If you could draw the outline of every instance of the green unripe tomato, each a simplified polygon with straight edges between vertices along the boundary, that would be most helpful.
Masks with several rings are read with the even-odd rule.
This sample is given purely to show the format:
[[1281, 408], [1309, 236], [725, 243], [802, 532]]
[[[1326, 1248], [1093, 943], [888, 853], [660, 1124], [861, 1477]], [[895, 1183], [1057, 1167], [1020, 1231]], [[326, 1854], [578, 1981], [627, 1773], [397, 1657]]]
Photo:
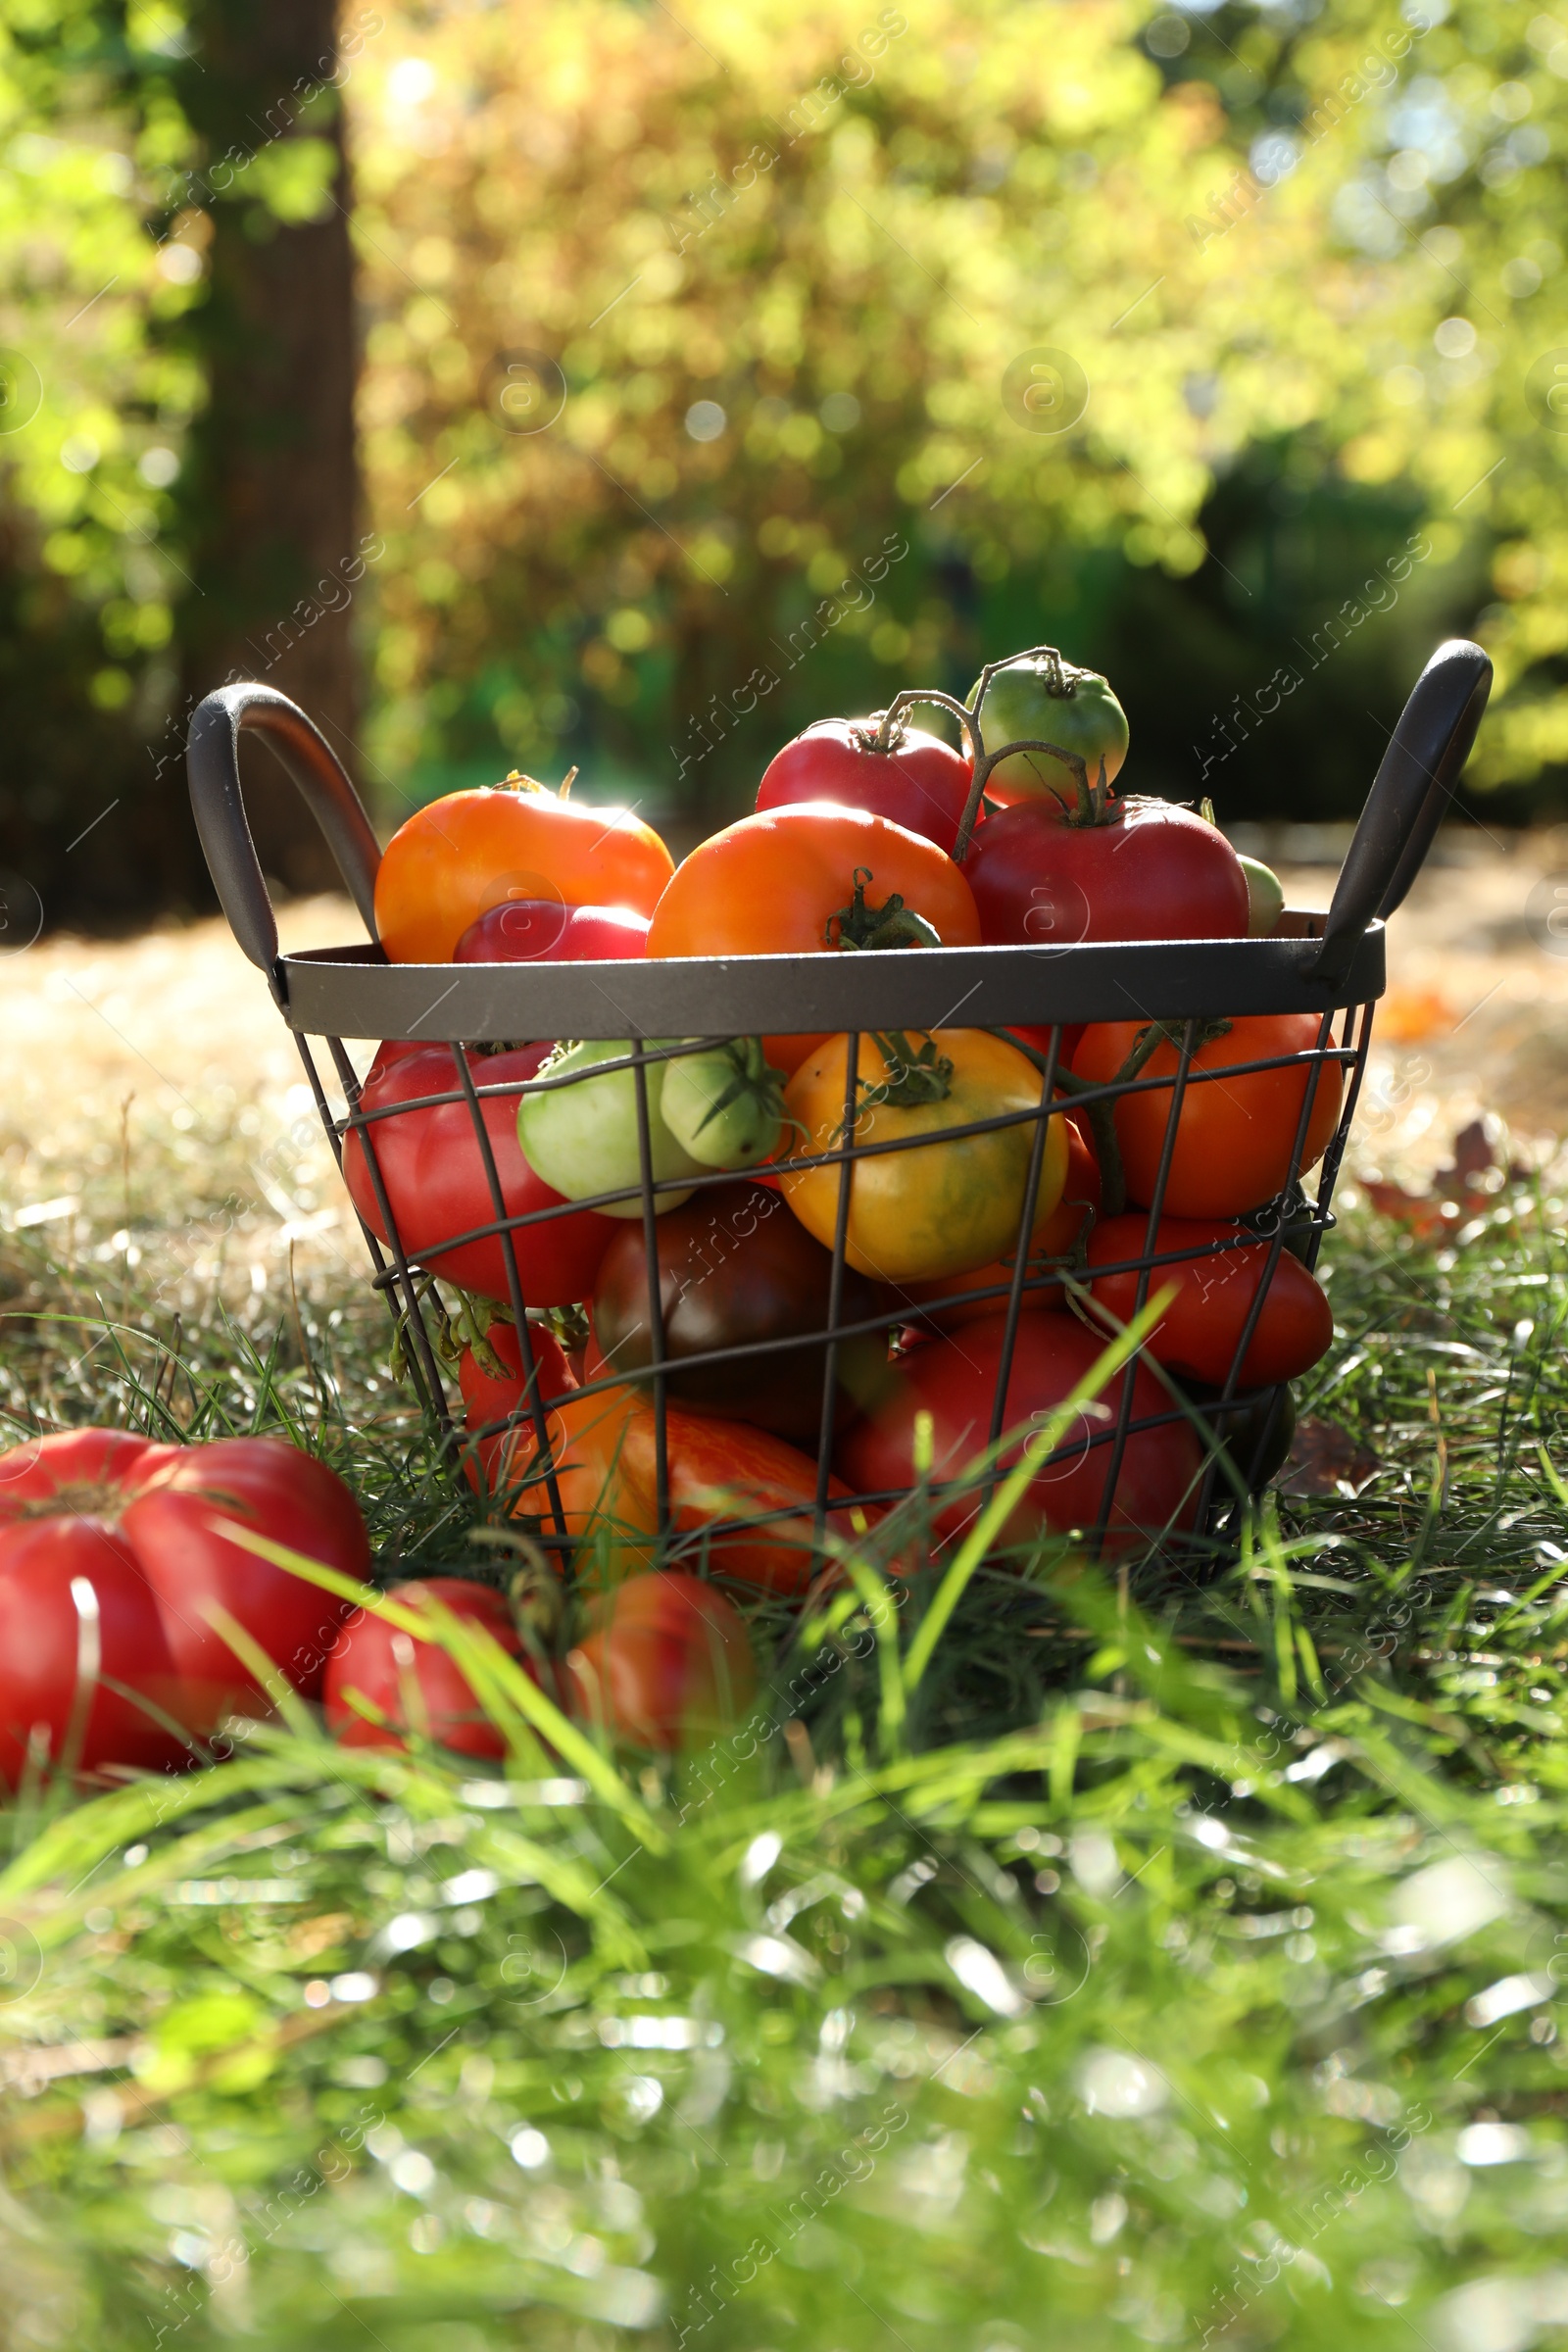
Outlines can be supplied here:
[[[1043, 741], [1082, 757], [1091, 786], [1097, 782], [1102, 759], [1107, 785], [1118, 774], [1128, 750], [1129, 728], [1125, 713], [1104, 676], [1061, 662], [1056, 670], [1042, 657], [1032, 656], [999, 670], [987, 684], [977, 711], [988, 752], [1012, 742]], [[1044, 752], [1027, 752], [1001, 760], [988, 772], [985, 797], [1001, 806], [1054, 796], [1073, 809], [1077, 797], [1072, 770]], [[1053, 674], [1059, 675], [1066, 690], [1058, 695], [1049, 689]]]
[[[631, 1054], [630, 1041], [585, 1041], [554, 1054], [538, 1074], [543, 1079], [578, 1081], [520, 1098], [517, 1125], [520, 1148], [535, 1172], [566, 1200], [583, 1200], [601, 1193], [641, 1185], [636, 1072], [632, 1066], [594, 1075], [601, 1065]], [[684, 1151], [669, 1132], [661, 1109], [670, 1062], [653, 1061], [645, 1064], [652, 1171], [656, 1183], [703, 1173], [703, 1163]], [[642, 1215], [641, 1198], [604, 1204], [604, 1214], [631, 1219]], [[654, 1197], [660, 1214], [687, 1200], [690, 1188], [661, 1192]], [[648, 1041], [655, 1050], [680, 1041]]]
[[662, 1114], [672, 1139], [697, 1160], [714, 1168], [744, 1169], [769, 1158], [783, 1130], [783, 1106], [776, 1074], [766, 1065], [760, 1039], [733, 1039], [724, 1044], [669, 1062], [662, 1096]]
[[1273, 935], [1285, 904], [1284, 892], [1278, 876], [1262, 862], [1239, 854], [1239, 860], [1247, 882], [1250, 904], [1249, 935], [1254, 937], [1269, 937]]

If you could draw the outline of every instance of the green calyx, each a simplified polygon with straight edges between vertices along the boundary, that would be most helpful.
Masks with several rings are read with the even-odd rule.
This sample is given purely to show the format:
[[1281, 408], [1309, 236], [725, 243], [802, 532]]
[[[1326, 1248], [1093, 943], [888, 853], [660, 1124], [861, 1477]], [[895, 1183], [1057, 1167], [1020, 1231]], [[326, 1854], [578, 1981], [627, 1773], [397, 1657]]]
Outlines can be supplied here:
[[871, 1033], [887, 1066], [885, 1078], [865, 1086], [864, 1106], [879, 1104], [908, 1108], [939, 1102], [949, 1098], [954, 1070], [953, 1060], [939, 1053], [934, 1039], [928, 1034], [919, 1049], [912, 1048], [906, 1033]]
[[942, 943], [938, 932], [925, 918], [906, 906], [900, 894], [893, 892], [881, 906], [868, 906], [865, 894], [874, 877], [868, 869], [857, 868], [854, 877], [854, 893], [851, 904], [830, 916], [823, 935], [828, 947], [864, 951], [915, 947], [939, 947]]

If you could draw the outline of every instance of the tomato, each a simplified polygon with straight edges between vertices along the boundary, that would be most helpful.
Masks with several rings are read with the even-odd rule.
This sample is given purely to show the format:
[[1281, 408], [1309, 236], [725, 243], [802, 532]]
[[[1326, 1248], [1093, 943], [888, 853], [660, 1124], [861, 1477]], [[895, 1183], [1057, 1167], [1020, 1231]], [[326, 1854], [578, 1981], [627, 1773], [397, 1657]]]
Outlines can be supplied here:
[[[1262, 1206], [1286, 1187], [1303, 1102], [1313, 1086], [1300, 1172], [1315, 1166], [1335, 1131], [1343, 1089], [1343, 1066], [1334, 1061], [1230, 1075], [1235, 1065], [1312, 1051], [1318, 1044], [1320, 1016], [1306, 1013], [1238, 1017], [1195, 1053], [1182, 1106], [1161, 1212], [1184, 1217], [1233, 1217]], [[1170, 1087], [1155, 1087], [1118, 1099], [1112, 1111], [1130, 1199], [1147, 1204], [1152, 1200], [1172, 1100]], [[1129, 1021], [1089, 1026], [1074, 1058], [1074, 1074], [1100, 1084], [1114, 1080], [1145, 1030]], [[1176, 1047], [1161, 1041], [1140, 1074], [1145, 1079], [1173, 1077], [1180, 1061]]]
[[[711, 1572], [759, 1588], [793, 1593], [804, 1591], [825, 1563], [815, 1547], [813, 1519], [818, 1465], [785, 1441], [742, 1423], [717, 1420], [666, 1405], [666, 1435], [669, 1521], [674, 1537], [702, 1537], [699, 1552]], [[657, 1490], [655, 1418], [645, 1406], [628, 1419], [620, 1466], [622, 1485], [634, 1503], [633, 1515], [654, 1519]], [[845, 1511], [829, 1509], [825, 1523], [833, 1535], [849, 1543], [858, 1533]], [[829, 1500], [846, 1497], [847, 1488], [830, 1478]]]
[[[327, 1726], [341, 1744], [353, 1747], [402, 1748], [411, 1731], [460, 1754], [497, 1759], [509, 1752], [502, 1732], [486, 1715], [462, 1668], [439, 1642], [413, 1637], [368, 1611], [339, 1635], [325, 1667], [324, 1693]], [[523, 1647], [505, 1596], [492, 1589], [466, 1579], [438, 1577], [402, 1583], [387, 1597], [415, 1608], [430, 1600], [487, 1633], [534, 1678], [538, 1676]], [[384, 1720], [370, 1721], [352, 1704], [355, 1695], [368, 1702]]]
[[[1063, 1260], [1071, 1260], [1083, 1236], [1093, 1227], [1102, 1195], [1100, 1168], [1088, 1138], [1070, 1114], [1066, 1117], [1067, 1166], [1060, 1200], [1049, 1218], [1035, 1232], [1029, 1266], [1030, 1283], [1037, 1284]], [[889, 1306], [905, 1300], [917, 1310], [908, 1319], [920, 1331], [956, 1330], [1005, 1307], [1005, 1299], [981, 1299], [951, 1306], [944, 1303], [950, 1298], [992, 1287], [1008, 1288], [1015, 1263], [1010, 1256], [975, 1270], [915, 1283], [882, 1294]], [[1060, 1281], [1051, 1281], [1044, 1286], [1025, 1289], [1022, 1303], [1025, 1308], [1056, 1307], [1063, 1302]]]
[[[988, 1132], [871, 1155], [854, 1164], [846, 1253], [850, 1265], [881, 1282], [920, 1281], [984, 1265], [1017, 1243], [1035, 1125], [1028, 1118]], [[1018, 1050], [981, 1030], [939, 1030], [916, 1046], [905, 1038], [860, 1037], [858, 1062], [858, 1111], [853, 1140], [859, 1146], [924, 1136], [939, 1139], [947, 1129], [1008, 1112], [1038, 1110], [1041, 1077]], [[796, 1155], [837, 1149], [844, 1114], [849, 1040], [832, 1038], [799, 1068], [786, 1093], [786, 1105], [806, 1133]], [[833, 1246], [844, 1162], [780, 1172], [785, 1199], [809, 1231], [827, 1247]], [[1068, 1152], [1065, 1116], [1051, 1116], [1035, 1210], [1036, 1228], [1053, 1214], [1062, 1195]]]
[[758, 812], [805, 803], [830, 802], [886, 817], [952, 854], [972, 780], [972, 760], [934, 735], [903, 723], [896, 729], [886, 751], [876, 748], [881, 713], [862, 720], [828, 719], [814, 723], [776, 754], [763, 774], [755, 805]]
[[976, 838], [965, 866], [987, 943], [1066, 949], [1080, 942], [1246, 937], [1250, 918], [1248, 882], [1241, 861], [1221, 832], [1191, 811], [1161, 801], [1131, 800], [1107, 803], [1104, 823], [1074, 823], [1054, 800], [1022, 802], [998, 812]]
[[[1092, 784], [1103, 759], [1105, 783], [1113, 782], [1125, 759], [1130, 735], [1124, 710], [1102, 674], [1078, 668], [1048, 652], [1021, 656], [997, 671], [985, 687], [977, 712], [989, 754], [1014, 742], [1047, 742], [1083, 758]], [[1002, 807], [1024, 801], [1070, 797], [1074, 789], [1071, 771], [1045, 753], [1034, 752], [1002, 760], [987, 773], [985, 797]]]
[[561, 1532], [577, 1539], [594, 1538], [604, 1531], [616, 1552], [642, 1558], [658, 1530], [657, 1508], [622, 1478], [621, 1465], [630, 1419], [646, 1407], [632, 1389], [617, 1385], [564, 1396], [551, 1407], [547, 1423], [555, 1487], [565, 1528], [557, 1530], [549, 1481], [536, 1443], [531, 1417], [521, 1419], [494, 1456], [496, 1486], [509, 1492], [513, 1515], [540, 1519], [546, 1532]]
[[[191, 1761], [190, 1747], [158, 1720], [159, 1713], [179, 1723], [185, 1719], [184, 1692], [171, 1653], [163, 1614], [136, 1557], [109, 1521], [86, 1515], [11, 1524], [0, 1541], [0, 1778], [14, 1790], [28, 1771], [62, 1763], [91, 1773], [113, 1764], [146, 1771], [172, 1770]], [[36, 1743], [36, 1762], [28, 1766], [29, 1743]]]
[[686, 1573], [665, 1571], [628, 1579], [605, 1598], [595, 1626], [565, 1661], [575, 1711], [629, 1745], [663, 1752], [706, 1744], [740, 1718], [756, 1690], [756, 1667], [744, 1622], [732, 1604], [713, 1586]]
[[[511, 1300], [505, 1250], [497, 1233], [458, 1243], [457, 1238], [497, 1222], [488, 1176], [465, 1097], [427, 1108], [397, 1110], [397, 1105], [456, 1092], [460, 1085], [451, 1048], [422, 1048], [373, 1064], [360, 1096], [363, 1110], [394, 1114], [374, 1119], [371, 1134], [382, 1182], [408, 1257], [454, 1284], [503, 1303]], [[514, 1240], [525, 1305], [567, 1305], [587, 1296], [614, 1224], [595, 1211], [578, 1211], [514, 1229]], [[560, 1206], [563, 1200], [528, 1163], [517, 1141], [517, 1096], [481, 1096], [481, 1110], [509, 1217]], [[352, 1129], [344, 1138], [343, 1175], [364, 1223], [385, 1244], [390, 1240], [362, 1138]], [[466, 1054], [475, 1089], [517, 1083], [537, 1075], [548, 1049], [534, 1045], [490, 1055]]]
[[[1221, 1387], [1229, 1378], [1245, 1326], [1267, 1271], [1272, 1245], [1254, 1239], [1241, 1226], [1219, 1221], [1161, 1217], [1152, 1254], [1179, 1260], [1151, 1269], [1148, 1296], [1174, 1283], [1178, 1293], [1144, 1346], [1163, 1365]], [[1245, 1389], [1280, 1384], [1305, 1372], [1327, 1352], [1334, 1333], [1329, 1298], [1310, 1272], [1287, 1251], [1282, 1251], [1267, 1284], [1262, 1310], [1236, 1378]], [[1090, 1290], [1120, 1326], [1131, 1321], [1137, 1308], [1138, 1272], [1098, 1272], [1145, 1255], [1149, 1219], [1138, 1213], [1103, 1220], [1089, 1245]]]
[[709, 1168], [742, 1169], [765, 1162], [777, 1148], [783, 1129], [783, 1108], [779, 1086], [781, 1075], [767, 1063], [759, 1039], [740, 1038], [675, 1058], [665, 1069], [660, 1111], [665, 1127], [679, 1147]]
[[[466, 1424], [470, 1432], [520, 1418], [520, 1431], [493, 1429], [493, 1435], [478, 1438], [465, 1459], [465, 1473], [477, 1492], [483, 1480], [492, 1491], [509, 1484], [514, 1462], [526, 1466], [537, 1442], [517, 1333], [512, 1325], [493, 1323], [486, 1335], [487, 1346], [504, 1367], [500, 1375], [480, 1363], [471, 1347], [464, 1349], [459, 1368], [459, 1384], [465, 1406]], [[529, 1323], [529, 1333], [541, 1402], [547, 1405], [571, 1393], [578, 1385], [556, 1336], [536, 1323]]]
[[[762, 1344], [823, 1330], [828, 1320], [832, 1257], [787, 1209], [778, 1190], [744, 1182], [706, 1190], [660, 1221], [657, 1233], [668, 1396], [696, 1411], [746, 1420], [782, 1437], [814, 1445], [819, 1432], [825, 1352], [821, 1346], [764, 1348]], [[625, 1376], [652, 1365], [647, 1251], [641, 1228], [623, 1227], [601, 1261], [593, 1307], [594, 1337], [602, 1357]], [[841, 1392], [852, 1384], [859, 1395], [878, 1377], [886, 1355], [885, 1337], [881, 1333], [840, 1343], [838, 1371]], [[841, 1300], [841, 1322], [857, 1322], [876, 1311], [869, 1285], [848, 1271]], [[726, 1364], [682, 1371], [683, 1357], [742, 1345], [760, 1351]]]
[[[820, 802], [772, 809], [742, 819], [706, 841], [681, 864], [655, 911], [647, 949], [651, 957], [813, 953], [915, 944], [979, 945], [982, 933], [964, 873], [933, 842], [880, 815]], [[819, 1035], [764, 1037], [767, 1059], [790, 1072], [823, 1040]]]
[[[916, 1414], [933, 1416], [933, 1480], [956, 1478], [987, 1446], [1004, 1339], [1005, 1313], [998, 1311], [901, 1358], [901, 1387], [884, 1407], [850, 1431], [837, 1449], [837, 1467], [854, 1492], [878, 1494], [913, 1484]], [[1001, 1540], [1018, 1544], [1041, 1532], [1066, 1534], [1100, 1524], [1125, 1375], [1117, 1372], [1087, 1406], [1025, 1491]], [[1178, 1420], [1129, 1432], [1106, 1528], [1106, 1549], [1124, 1550], [1164, 1530], [1192, 1525], [1202, 1451], [1188, 1423]], [[1002, 1427], [1013, 1433], [1055, 1406], [1093, 1370], [1103, 1345], [1069, 1314], [1030, 1311], [1020, 1315]], [[937, 1500], [933, 1525], [946, 1539], [961, 1536], [982, 1509], [982, 1486], [975, 1485]], [[1153, 1376], [1140, 1365], [1134, 1375], [1132, 1418], [1136, 1421], [1175, 1409]], [[1021, 1438], [1000, 1455], [1004, 1471], [1022, 1459]]]
[[453, 959], [460, 942], [482, 914], [513, 900], [593, 906], [612, 906], [650, 915], [674, 867], [667, 849], [655, 832], [627, 810], [593, 807], [558, 796], [537, 782], [514, 774], [502, 787], [458, 791], [417, 809], [396, 832], [382, 856], [374, 890], [375, 929], [385, 955], [393, 962], [444, 962]]
[[[261, 1685], [206, 1612], [226, 1611], [287, 1682], [312, 1696], [346, 1608], [330, 1594], [232, 1543], [213, 1521], [229, 1518], [324, 1565], [363, 1579], [371, 1561], [357, 1504], [342, 1481], [315, 1458], [277, 1439], [236, 1439], [190, 1446], [160, 1445], [117, 1432], [87, 1429], [49, 1436], [0, 1455], [0, 1770], [13, 1771], [34, 1722], [45, 1724], [58, 1758], [75, 1689], [79, 1613], [73, 1579], [98, 1594], [100, 1675], [151, 1699], [185, 1730], [204, 1738], [229, 1713], [266, 1707]], [[130, 1700], [101, 1689], [92, 1698], [81, 1763], [158, 1764], [187, 1752]]]
[[521, 899], [494, 906], [466, 928], [458, 943], [452, 959], [459, 962], [508, 962], [537, 960], [625, 960], [644, 956], [649, 917], [628, 908], [566, 905], [555, 899]]
[[[573, 1044], [554, 1051], [539, 1075], [561, 1084], [521, 1097], [516, 1115], [517, 1141], [527, 1162], [565, 1199], [581, 1200], [615, 1191], [629, 1196], [604, 1204], [599, 1213], [613, 1219], [642, 1219], [639, 1089], [630, 1041], [622, 1039]], [[662, 1094], [671, 1062], [657, 1058], [644, 1064], [650, 1169], [655, 1185], [705, 1172], [704, 1165], [678, 1143], [662, 1116]], [[689, 1198], [689, 1189], [660, 1191], [655, 1197], [656, 1215], [665, 1213]], [[659, 1049], [680, 1041], [650, 1040], [650, 1048]], [[606, 1070], [602, 1065], [615, 1062], [625, 1065]]]
[[1249, 936], [1265, 937], [1274, 935], [1285, 906], [1284, 888], [1275, 872], [1260, 861], [1242, 855], [1239, 859], [1248, 887], [1250, 907]]

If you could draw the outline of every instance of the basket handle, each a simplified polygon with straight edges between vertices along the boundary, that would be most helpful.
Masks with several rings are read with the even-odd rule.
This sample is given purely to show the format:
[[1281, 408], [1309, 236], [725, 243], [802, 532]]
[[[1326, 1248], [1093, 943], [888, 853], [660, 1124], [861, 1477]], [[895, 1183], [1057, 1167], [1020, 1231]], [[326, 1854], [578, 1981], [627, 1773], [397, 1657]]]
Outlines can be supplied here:
[[1390, 916], [1403, 901], [1423, 863], [1438, 825], [1448, 807], [1486, 707], [1493, 674], [1493, 662], [1479, 644], [1450, 638], [1433, 654], [1411, 693], [1386, 750], [1353, 835], [1336, 886], [1312, 977], [1334, 983], [1343, 978], [1358, 942], [1372, 918]]
[[238, 767], [238, 742], [242, 729], [259, 732], [292, 779], [318, 823], [372, 940], [376, 938], [372, 896], [381, 850], [354, 786], [328, 743], [302, 710], [276, 689], [253, 681], [228, 684], [207, 695], [193, 714], [187, 744], [187, 769], [193, 813], [210, 873], [233, 934], [247, 957], [276, 981], [278, 937], [275, 918], [244, 808]]

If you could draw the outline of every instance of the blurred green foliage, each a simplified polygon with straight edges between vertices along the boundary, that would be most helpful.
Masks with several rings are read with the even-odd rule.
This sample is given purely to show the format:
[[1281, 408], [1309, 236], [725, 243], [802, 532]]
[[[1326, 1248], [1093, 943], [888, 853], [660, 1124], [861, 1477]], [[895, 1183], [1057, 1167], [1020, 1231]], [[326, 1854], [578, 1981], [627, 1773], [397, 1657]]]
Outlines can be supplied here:
[[[1146, 0], [920, 0], [904, 10], [843, 0], [659, 10], [613, 0], [440, 11], [399, 0], [358, 18], [344, 94], [355, 165], [365, 347], [359, 416], [369, 515], [389, 548], [359, 612], [374, 695], [363, 764], [385, 806], [518, 764], [551, 773], [581, 760], [590, 789], [634, 788], [650, 808], [707, 824], [743, 807], [770, 751], [816, 714], [869, 709], [911, 682], [962, 689], [983, 658], [1046, 637], [1111, 670], [1134, 722], [1135, 781], [1244, 814], [1351, 811], [1423, 652], [1448, 628], [1477, 630], [1497, 660], [1499, 684], [1471, 773], [1509, 815], [1555, 809], [1568, 758], [1568, 503], [1561, 154], [1568, 122], [1568, 24], [1521, 0], [1151, 11]], [[283, 92], [256, 92], [254, 149], [222, 155], [200, 105], [201, 15], [102, 0], [0, 0], [0, 113], [11, 143], [0, 279], [9, 360], [0, 436], [0, 700], [17, 762], [0, 812], [8, 861], [27, 827], [79, 829], [168, 724], [199, 521], [176, 477], [207, 379], [214, 209], [239, 204], [263, 230], [319, 207], [329, 145]]]

